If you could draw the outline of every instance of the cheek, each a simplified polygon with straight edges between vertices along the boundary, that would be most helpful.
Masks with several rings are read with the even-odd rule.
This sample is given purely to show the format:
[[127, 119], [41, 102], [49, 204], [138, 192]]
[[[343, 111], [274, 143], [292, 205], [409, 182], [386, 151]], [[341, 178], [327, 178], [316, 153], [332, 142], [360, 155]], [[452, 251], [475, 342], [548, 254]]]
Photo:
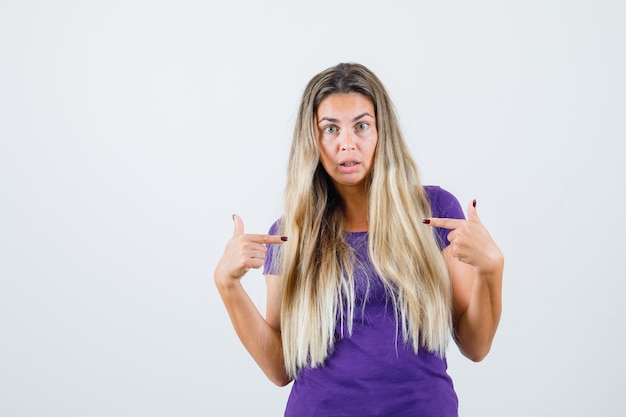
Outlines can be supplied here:
[[326, 169], [329, 164], [331, 160], [330, 154], [328, 149], [321, 145], [320, 146], [320, 162]]
[[326, 141], [319, 141], [318, 143], [319, 145], [320, 155], [325, 157], [325, 158], [329, 159], [334, 155], [336, 154], [337, 148], [336, 150], [337, 145], [333, 142], [335, 141], [328, 140]]
[[377, 146], [377, 141], [373, 141], [370, 148], [369, 149], [369, 154], [370, 162], [373, 163], [375, 157]]

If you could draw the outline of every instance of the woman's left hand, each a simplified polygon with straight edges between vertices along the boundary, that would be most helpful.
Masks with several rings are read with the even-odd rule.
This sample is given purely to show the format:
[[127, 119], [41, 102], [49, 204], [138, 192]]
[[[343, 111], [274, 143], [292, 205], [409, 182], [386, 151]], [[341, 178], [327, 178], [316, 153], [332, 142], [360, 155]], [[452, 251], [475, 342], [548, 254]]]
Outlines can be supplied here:
[[464, 355], [474, 361], [480, 361], [488, 354], [499, 323], [502, 307], [502, 280], [504, 261], [502, 253], [480, 221], [477, 214], [474, 200], [468, 207], [466, 220], [439, 218], [426, 219], [425, 223], [435, 227], [450, 229], [448, 236], [450, 245], [442, 251], [451, 282], [453, 297], [454, 329], [455, 341]]
[[467, 220], [443, 218], [431, 218], [424, 221], [431, 226], [449, 229], [451, 230], [447, 237], [450, 242], [449, 250], [451, 251], [452, 256], [460, 261], [474, 266], [480, 273], [487, 274], [495, 272], [501, 272], [503, 265], [503, 255], [483, 224], [481, 223], [476, 210], [476, 199], [469, 204], [467, 211]]

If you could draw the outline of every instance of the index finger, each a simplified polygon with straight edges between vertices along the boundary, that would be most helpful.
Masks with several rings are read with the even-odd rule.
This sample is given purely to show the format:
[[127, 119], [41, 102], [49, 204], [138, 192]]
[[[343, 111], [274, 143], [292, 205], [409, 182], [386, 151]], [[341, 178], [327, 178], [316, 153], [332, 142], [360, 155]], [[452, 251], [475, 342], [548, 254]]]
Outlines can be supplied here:
[[275, 235], [261, 234], [248, 234], [252, 241], [256, 243], [269, 244], [282, 244], [288, 240], [286, 236]]
[[460, 219], [442, 218], [428, 218], [423, 221], [423, 223], [431, 226], [453, 230], [460, 226], [464, 221]]

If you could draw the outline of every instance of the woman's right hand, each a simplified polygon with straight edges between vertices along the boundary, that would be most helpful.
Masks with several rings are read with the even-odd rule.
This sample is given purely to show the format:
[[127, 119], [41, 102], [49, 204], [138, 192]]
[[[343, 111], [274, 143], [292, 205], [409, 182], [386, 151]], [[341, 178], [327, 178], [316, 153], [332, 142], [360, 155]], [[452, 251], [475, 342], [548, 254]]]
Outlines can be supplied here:
[[267, 251], [266, 244], [281, 244], [287, 241], [286, 237], [258, 234], [244, 234], [243, 222], [239, 216], [233, 215], [235, 226], [233, 235], [216, 267], [214, 275], [216, 285], [236, 332], [242, 343], [269, 379], [277, 385], [283, 386], [290, 382], [285, 370], [281, 336], [279, 331], [265, 320], [241, 284], [240, 279], [252, 268], [260, 268], [263, 264]]
[[227, 244], [224, 252], [216, 267], [214, 274], [215, 280], [217, 285], [226, 286], [236, 283], [252, 268], [260, 268], [263, 264], [267, 250], [266, 244], [281, 244], [287, 241], [287, 237], [283, 236], [262, 234], [244, 234], [244, 225], [242, 220], [236, 213], [233, 218], [235, 224], [233, 236]]

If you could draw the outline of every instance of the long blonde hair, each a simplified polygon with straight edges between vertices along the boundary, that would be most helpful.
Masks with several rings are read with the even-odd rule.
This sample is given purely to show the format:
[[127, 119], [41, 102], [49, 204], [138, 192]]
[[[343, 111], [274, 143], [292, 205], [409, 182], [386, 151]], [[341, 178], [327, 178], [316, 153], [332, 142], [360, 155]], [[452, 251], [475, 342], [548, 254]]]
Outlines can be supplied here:
[[344, 214], [342, 202], [321, 164], [315, 122], [317, 108], [322, 100], [332, 94], [354, 92], [362, 94], [373, 103], [377, 122], [378, 139], [372, 171], [368, 179], [369, 199], [368, 217], [369, 227], [368, 252], [376, 271], [382, 277], [396, 311], [396, 323], [402, 330], [403, 340], [411, 343], [416, 355], [420, 346], [444, 356], [451, 326], [451, 293], [448, 275], [439, 249], [433, 237], [432, 229], [422, 223], [422, 219], [430, 217], [431, 210], [419, 178], [418, 171], [404, 140], [390, 98], [378, 78], [364, 66], [357, 64], [340, 64], [322, 72], [311, 79], [304, 92], [298, 113], [289, 160], [284, 213], [281, 223], [281, 233], [289, 237], [289, 242], [281, 247], [277, 260], [283, 281], [281, 312], [281, 327], [286, 369], [291, 378], [295, 378], [299, 369], [308, 366], [314, 367], [322, 365], [334, 346], [337, 320], [341, 320], [351, 334], [355, 303], [353, 267], [354, 253], [344, 239]]

